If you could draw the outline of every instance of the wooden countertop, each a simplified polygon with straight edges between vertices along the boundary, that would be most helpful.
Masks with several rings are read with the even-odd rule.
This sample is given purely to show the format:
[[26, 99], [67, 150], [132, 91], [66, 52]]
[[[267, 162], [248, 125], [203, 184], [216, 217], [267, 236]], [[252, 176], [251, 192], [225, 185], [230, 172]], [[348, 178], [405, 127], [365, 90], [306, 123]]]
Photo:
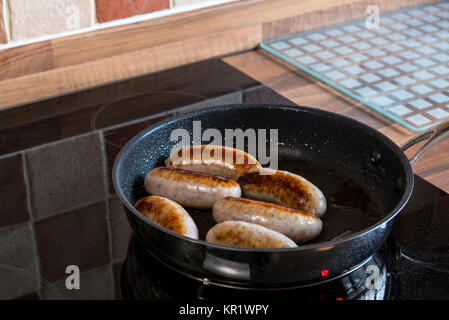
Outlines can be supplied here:
[[92, 31], [65, 37], [52, 39], [7, 49], [0, 50], [0, 111], [15, 107], [20, 107], [32, 102], [86, 89], [183, 65], [246, 50], [253, 50], [260, 42], [289, 34], [346, 22], [367, 16], [365, 10], [368, 5], [377, 5], [382, 13], [412, 6], [428, 3], [435, 0], [340, 0], [336, 1], [324, 0], [246, 0], [233, 2], [130, 24]]
[[[298, 105], [314, 107], [344, 115], [358, 120], [382, 132], [399, 145], [405, 142], [417, 134], [348, 97], [283, 61], [261, 51], [253, 51], [224, 58], [224, 61], [275, 91]], [[449, 192], [449, 138], [433, 148], [415, 164], [414, 169], [415, 173], [447, 192]], [[407, 154], [411, 156], [420, 144], [410, 150]]]

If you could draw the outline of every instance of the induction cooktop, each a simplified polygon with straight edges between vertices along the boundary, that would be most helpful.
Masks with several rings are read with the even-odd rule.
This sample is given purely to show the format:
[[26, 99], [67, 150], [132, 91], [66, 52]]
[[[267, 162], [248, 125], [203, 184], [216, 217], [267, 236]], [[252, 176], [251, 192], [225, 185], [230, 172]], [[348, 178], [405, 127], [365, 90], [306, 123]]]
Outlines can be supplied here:
[[[278, 289], [257, 289], [249, 287], [216, 286], [187, 275], [180, 270], [174, 270], [156, 258], [133, 236], [129, 243], [128, 254], [122, 268], [121, 277], [121, 288], [124, 299], [137, 300], [192, 300], [221, 301], [228, 298], [245, 300], [266, 299], [273, 301], [282, 301], [294, 299], [304, 300], [396, 300], [449, 299], [449, 226], [449, 194], [415, 175], [415, 189], [411, 198], [404, 211], [400, 213], [391, 236], [375, 255], [360, 265], [354, 267], [351, 271], [329, 280], [305, 286]], [[321, 270], [324, 281], [326, 276], [326, 270]]]

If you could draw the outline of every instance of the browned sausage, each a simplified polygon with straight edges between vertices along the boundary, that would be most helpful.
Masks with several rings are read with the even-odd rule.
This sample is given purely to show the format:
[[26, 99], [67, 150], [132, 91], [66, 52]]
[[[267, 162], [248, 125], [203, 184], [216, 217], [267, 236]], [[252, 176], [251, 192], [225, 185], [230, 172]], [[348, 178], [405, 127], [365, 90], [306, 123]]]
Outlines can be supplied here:
[[162, 226], [172, 231], [191, 238], [198, 239], [198, 230], [193, 220], [183, 207], [169, 199], [157, 196], [149, 196], [141, 199], [135, 204], [136, 209], [149, 219]]
[[209, 145], [196, 145], [183, 148], [170, 154], [165, 163], [167, 167], [172, 167], [192, 171], [227, 177], [232, 179], [236, 179], [242, 174], [250, 169], [260, 167], [259, 163], [254, 157], [243, 151], [228, 147]]
[[241, 247], [258, 248], [287, 248], [296, 247], [296, 243], [284, 235], [278, 232], [259, 225], [241, 221], [226, 221], [216, 225], [209, 230], [206, 236], [206, 241], [216, 243]]
[[300, 176], [286, 171], [267, 169], [254, 169], [246, 173], [237, 179], [242, 189], [244, 197], [276, 203], [281, 205], [313, 214], [320, 217], [326, 212], [326, 200], [322, 192], [314, 185], [311, 182]]
[[226, 197], [219, 200], [213, 205], [213, 217], [217, 223], [225, 221], [244, 221], [261, 225], [279, 232], [287, 236], [297, 243], [309, 241], [319, 235], [322, 229], [322, 221], [317, 217], [312, 214], [271, 203], [243, 198]]

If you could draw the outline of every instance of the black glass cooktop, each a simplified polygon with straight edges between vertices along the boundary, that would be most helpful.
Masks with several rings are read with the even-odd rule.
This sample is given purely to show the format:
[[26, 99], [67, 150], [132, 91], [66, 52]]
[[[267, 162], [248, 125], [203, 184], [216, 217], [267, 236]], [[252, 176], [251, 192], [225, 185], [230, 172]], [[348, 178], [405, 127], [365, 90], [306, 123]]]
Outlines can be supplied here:
[[406, 208], [399, 216], [392, 234], [386, 243], [375, 255], [349, 272], [326, 282], [326, 270], [322, 270], [323, 281], [317, 284], [291, 288], [262, 290], [258, 289], [215, 286], [190, 277], [170, 268], [151, 255], [134, 236], [130, 240], [127, 257], [121, 271], [121, 288], [124, 299], [137, 300], [177, 300], [194, 299], [212, 301], [220, 301], [227, 298], [238, 299], [253, 299], [267, 298], [272, 301], [289, 299], [310, 300], [372, 300], [449, 299], [449, 195], [415, 175], [415, 190]]

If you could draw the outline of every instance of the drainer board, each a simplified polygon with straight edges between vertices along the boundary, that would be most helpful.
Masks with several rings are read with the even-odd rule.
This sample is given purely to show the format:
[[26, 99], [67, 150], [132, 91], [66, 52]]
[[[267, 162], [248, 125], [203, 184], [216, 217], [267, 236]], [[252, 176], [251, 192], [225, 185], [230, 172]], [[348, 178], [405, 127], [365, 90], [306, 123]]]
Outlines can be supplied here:
[[442, 121], [449, 120], [449, 2], [440, 2], [379, 15], [379, 28], [367, 28], [365, 19], [344, 24], [306, 32], [261, 43], [261, 48], [282, 59], [393, 120], [416, 132], [424, 131]]

